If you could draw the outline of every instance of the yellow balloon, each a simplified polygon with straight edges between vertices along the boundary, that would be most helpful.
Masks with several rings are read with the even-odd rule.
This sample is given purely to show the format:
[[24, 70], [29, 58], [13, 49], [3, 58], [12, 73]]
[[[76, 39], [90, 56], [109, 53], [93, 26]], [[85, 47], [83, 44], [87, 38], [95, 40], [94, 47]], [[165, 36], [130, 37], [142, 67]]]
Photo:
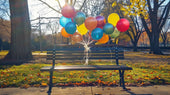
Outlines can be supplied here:
[[111, 25], [116, 26], [117, 23], [120, 19], [119, 15], [115, 13], [113, 13], [109, 15], [108, 18], [108, 23], [113, 24]]
[[86, 28], [84, 23], [79, 26], [77, 26], [77, 28], [78, 32], [82, 35], [85, 35], [88, 31], [88, 29]]

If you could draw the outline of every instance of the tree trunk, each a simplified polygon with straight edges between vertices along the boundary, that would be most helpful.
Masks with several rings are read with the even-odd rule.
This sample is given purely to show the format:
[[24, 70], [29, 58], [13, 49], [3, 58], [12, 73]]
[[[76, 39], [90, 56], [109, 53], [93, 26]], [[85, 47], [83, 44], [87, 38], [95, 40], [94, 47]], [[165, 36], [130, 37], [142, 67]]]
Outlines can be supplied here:
[[157, 22], [152, 21], [154, 22], [152, 25], [152, 35], [149, 36], [150, 42], [150, 53], [153, 54], [163, 54], [161, 51], [160, 47], [159, 46], [159, 32], [160, 34], [159, 29], [157, 26], [157, 24], [153, 24]]
[[163, 54], [159, 46], [159, 32], [160, 34], [159, 30], [160, 29], [156, 30], [155, 29], [154, 38], [154, 42], [153, 46], [154, 44], [153, 48], [154, 46], [153, 50], [153, 54]]
[[137, 43], [136, 41], [133, 45], [133, 51], [136, 52], [137, 52]]
[[8, 59], [19, 60], [23, 60], [32, 58], [31, 47], [31, 27], [29, 17], [28, 7], [27, 0], [9, 0], [10, 8], [11, 18], [10, 16], [11, 20], [11, 45], [10, 50], [7, 56], [5, 57]]
[[166, 47], [166, 40], [163, 40], [163, 47]]
[[161, 36], [163, 41], [162, 44], [163, 42], [163, 47], [166, 47], [167, 33], [166, 31], [166, 33], [162, 33]]

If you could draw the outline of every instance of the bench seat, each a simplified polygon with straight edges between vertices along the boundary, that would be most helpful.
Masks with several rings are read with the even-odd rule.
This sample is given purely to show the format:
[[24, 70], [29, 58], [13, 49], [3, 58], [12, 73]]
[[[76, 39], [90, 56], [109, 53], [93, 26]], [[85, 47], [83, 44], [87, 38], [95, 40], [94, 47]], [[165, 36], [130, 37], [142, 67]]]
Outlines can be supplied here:
[[40, 69], [42, 71], [51, 71], [49, 70], [58, 71], [65, 71], [80, 70], [132, 70], [132, 68], [130, 67], [125, 66], [121, 65], [122, 66], [114, 65], [73, 65], [69, 66], [63, 65], [65, 66], [61, 65], [63, 66], [55, 66], [53, 70], [52, 67], [53, 66], [47, 66]]

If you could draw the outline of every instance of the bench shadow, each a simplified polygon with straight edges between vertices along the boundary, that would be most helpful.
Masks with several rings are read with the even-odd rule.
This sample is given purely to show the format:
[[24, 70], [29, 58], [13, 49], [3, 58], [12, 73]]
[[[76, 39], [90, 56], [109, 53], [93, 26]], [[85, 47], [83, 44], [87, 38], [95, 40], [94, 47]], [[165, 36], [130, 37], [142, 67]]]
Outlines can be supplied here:
[[153, 95], [151, 94], [136, 94], [133, 92], [129, 90], [127, 90], [125, 91], [131, 95]]
[[12, 60], [0, 59], [0, 69], [6, 69], [12, 67], [14, 65], [18, 65], [16, 66], [21, 65], [26, 63], [30, 63], [30, 61], [34, 59], [23, 60]]

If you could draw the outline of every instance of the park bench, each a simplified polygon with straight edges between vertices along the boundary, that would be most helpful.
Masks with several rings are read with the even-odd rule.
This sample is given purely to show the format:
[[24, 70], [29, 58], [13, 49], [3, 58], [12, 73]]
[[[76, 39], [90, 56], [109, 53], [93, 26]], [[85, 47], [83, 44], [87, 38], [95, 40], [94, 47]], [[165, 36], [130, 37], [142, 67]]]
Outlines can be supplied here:
[[53, 61], [53, 65], [52, 66], [48, 66], [41, 68], [41, 71], [49, 71], [50, 73], [50, 80], [48, 94], [49, 95], [51, 94], [51, 92], [53, 85], [52, 81], [53, 71], [63, 71], [80, 70], [119, 70], [119, 74], [120, 78], [119, 85], [122, 86], [123, 89], [127, 89], [125, 88], [124, 75], [124, 71], [127, 70], [133, 70], [131, 69], [133, 68], [122, 65], [123, 66], [119, 65], [119, 59], [124, 59], [124, 51], [123, 49], [116, 46], [97, 46], [93, 47], [93, 46], [90, 48], [89, 57], [90, 60], [110, 60], [115, 59], [116, 63], [116, 65], [75, 65], [69, 66], [63, 65], [59, 66], [55, 66], [55, 61], [58, 60], [63, 60], [61, 61], [68, 60], [82, 60], [85, 55], [84, 50], [84, 48], [78, 47], [74, 47], [72, 48], [68, 46], [69, 47], [62, 47], [55, 49], [47, 51], [47, 60], [51, 60]]

